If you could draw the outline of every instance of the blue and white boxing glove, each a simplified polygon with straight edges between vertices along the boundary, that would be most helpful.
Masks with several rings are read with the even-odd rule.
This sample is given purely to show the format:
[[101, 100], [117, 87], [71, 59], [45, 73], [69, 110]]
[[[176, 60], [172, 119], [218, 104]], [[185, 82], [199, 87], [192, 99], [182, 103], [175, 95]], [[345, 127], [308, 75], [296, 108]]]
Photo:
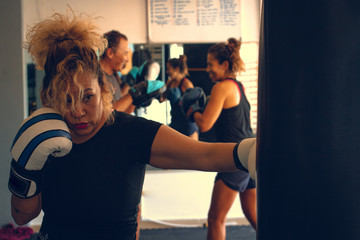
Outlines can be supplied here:
[[177, 87], [173, 88], [168, 88], [166, 92], [166, 97], [170, 102], [172, 104], [176, 104], [180, 101], [181, 97], [181, 90]]
[[249, 173], [250, 177], [254, 180], [256, 180], [256, 138], [247, 138], [236, 144], [233, 151], [234, 161], [238, 169], [242, 170]]
[[135, 85], [130, 88], [129, 93], [132, 97], [133, 101], [133, 105], [138, 106], [142, 106], [142, 105], [147, 103], [155, 97], [156, 97], [165, 92], [166, 88], [164, 82], [160, 80], [156, 80], [150, 81], [145, 80]]
[[184, 113], [187, 117], [189, 120], [194, 121], [194, 117], [193, 117], [195, 112], [203, 112], [205, 106], [206, 100], [206, 96], [202, 88], [198, 87], [193, 87], [195, 88], [189, 88], [186, 90], [179, 103]]
[[41, 189], [41, 176], [42, 169], [50, 154], [56, 157], [61, 157], [69, 153], [72, 147], [72, 143], [70, 133], [66, 124], [63, 120], [62, 116], [54, 110], [50, 108], [42, 108], [37, 110], [27, 118], [23, 122], [15, 138], [11, 147], [11, 152], [12, 158], [10, 174], [8, 185], [10, 191], [15, 195], [21, 198], [30, 198], [40, 193]]

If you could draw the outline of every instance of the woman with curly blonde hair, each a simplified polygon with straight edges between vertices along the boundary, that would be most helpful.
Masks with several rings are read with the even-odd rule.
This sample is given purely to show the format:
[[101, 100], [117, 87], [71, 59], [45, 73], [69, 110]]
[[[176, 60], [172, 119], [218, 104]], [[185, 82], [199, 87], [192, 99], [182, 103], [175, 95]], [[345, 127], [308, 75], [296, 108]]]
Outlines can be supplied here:
[[[12, 216], [17, 224], [22, 225], [37, 217], [42, 209], [44, 214], [38, 239], [58, 240], [87, 239], [113, 239], [132, 240], [136, 238], [138, 205], [140, 201], [145, 172], [146, 163], [159, 168], [190, 169], [209, 171], [234, 171], [247, 163], [248, 148], [242, 143], [213, 144], [196, 141], [181, 134], [169, 127], [156, 122], [111, 109], [112, 89], [104, 78], [98, 60], [97, 53], [102, 51], [106, 45], [106, 41], [96, 31], [93, 19], [84, 14], [79, 16], [56, 14], [32, 27], [27, 35], [28, 41], [26, 46], [39, 67], [45, 70], [41, 98], [44, 106], [59, 113], [63, 119], [56, 120], [69, 128], [67, 134], [72, 138], [72, 143], [67, 145], [67, 152], [62, 155], [57, 154], [60, 141], [56, 139], [50, 143], [55, 151], [48, 154], [37, 155], [26, 160], [31, 163], [31, 170], [28, 163], [24, 166], [11, 151], [13, 157], [8, 189], [12, 192], [11, 205]], [[155, 96], [147, 87], [152, 86], [142, 82], [130, 89], [129, 99], [134, 102], [146, 101]], [[46, 131], [40, 121], [36, 131]], [[46, 141], [43, 146], [46, 151], [50, 144]], [[40, 143], [35, 150], [41, 148]], [[36, 118], [31, 116], [27, 120]], [[29, 138], [25, 135], [20, 138]]]
[[[107, 41], [96, 32], [98, 30], [93, 19], [85, 14], [75, 17], [71, 20], [71, 15], [66, 15], [54, 14], [52, 18], [39, 23], [27, 31], [27, 37], [28, 41], [24, 44], [36, 63], [37, 68], [45, 71], [45, 75], [41, 92], [41, 98], [43, 106], [57, 109], [63, 114], [68, 108], [67, 102], [71, 101], [71, 110], [75, 111], [75, 102], [79, 102], [83, 97], [82, 85], [79, 82], [79, 76], [90, 70], [94, 72], [99, 82], [102, 93], [101, 95], [106, 119], [111, 115], [112, 109], [112, 89], [108, 82], [104, 80], [103, 74], [98, 61], [97, 52], [101, 52], [107, 47]], [[73, 92], [76, 88], [76, 94], [68, 94], [72, 87]]]

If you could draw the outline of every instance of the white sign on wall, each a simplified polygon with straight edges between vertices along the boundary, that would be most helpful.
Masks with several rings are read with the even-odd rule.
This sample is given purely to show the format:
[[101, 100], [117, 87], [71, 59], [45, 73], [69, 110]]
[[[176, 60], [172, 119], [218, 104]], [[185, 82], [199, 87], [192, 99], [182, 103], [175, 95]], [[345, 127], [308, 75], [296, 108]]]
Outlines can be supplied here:
[[95, 22], [98, 25], [100, 33], [104, 33], [113, 29], [125, 34], [131, 43], [146, 43], [147, 41], [146, 1], [142, 0], [107, 0], [103, 1], [93, 0], [68, 0], [64, 1], [52, 0], [25, 0], [27, 1], [22, 1], [24, 5], [24, 19], [25, 27], [32, 26], [42, 20], [51, 16], [55, 13], [59, 13], [64, 14], [71, 9], [74, 11], [75, 15], [85, 13], [97, 19]]
[[240, 7], [241, 0], [147, 0], [148, 22], [148, 29], [149, 41], [155, 43], [187, 43], [185, 42], [194, 43], [219, 42], [230, 37], [241, 38], [241, 11]]

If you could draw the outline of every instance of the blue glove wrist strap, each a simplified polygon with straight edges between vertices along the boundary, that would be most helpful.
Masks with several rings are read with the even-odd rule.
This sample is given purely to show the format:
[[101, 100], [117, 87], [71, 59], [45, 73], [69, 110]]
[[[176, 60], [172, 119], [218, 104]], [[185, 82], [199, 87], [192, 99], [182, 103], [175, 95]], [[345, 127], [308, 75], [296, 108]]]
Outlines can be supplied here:
[[40, 170], [34, 171], [36, 170], [26, 170], [19, 166], [19, 165], [16, 161], [12, 160], [8, 185], [9, 190], [15, 195], [21, 198], [30, 198], [40, 193], [40, 189], [39, 185], [41, 177], [41, 172]]

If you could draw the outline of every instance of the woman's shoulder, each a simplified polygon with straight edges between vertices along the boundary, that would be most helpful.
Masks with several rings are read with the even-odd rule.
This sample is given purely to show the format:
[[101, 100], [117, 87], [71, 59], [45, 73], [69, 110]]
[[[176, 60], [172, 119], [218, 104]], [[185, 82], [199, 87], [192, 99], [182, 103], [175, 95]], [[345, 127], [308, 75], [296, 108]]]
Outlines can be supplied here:
[[112, 112], [114, 118], [114, 122], [115, 124], [119, 122], [126, 121], [132, 118], [133, 116], [133, 115], [120, 111], [114, 110], [113, 114]]
[[188, 84], [192, 84], [192, 82], [188, 77], [184, 77], [183, 80], [183, 82]]
[[239, 87], [236, 81], [226, 80], [218, 82], [213, 86], [213, 87], [211, 91], [211, 97], [216, 96], [220, 97], [224, 99], [231, 98], [239, 93]]
[[219, 81], [214, 84], [212, 88], [213, 91], [226, 91], [228, 89], [232, 89], [230, 88], [235, 87], [235, 85], [232, 81], [224, 80], [223, 81]]
[[213, 88], [217, 88], [223, 90], [238, 89], [239, 87], [239, 83], [241, 83], [234, 79], [226, 79], [222, 81], [216, 83]]
[[127, 128], [135, 127], [136, 128], [140, 127], [139, 128], [148, 126], [153, 125], [161, 125], [160, 123], [150, 120], [146, 119], [142, 117], [136, 116], [123, 112], [118, 111], [114, 111], [114, 115], [115, 119], [113, 124], [118, 127]]
[[186, 77], [182, 80], [182, 86], [185, 90], [189, 88], [193, 88], [194, 86], [191, 80]]
[[114, 110], [114, 123], [115, 125], [119, 125], [131, 123], [138, 121], [139, 121], [139, 117], [135, 116], [131, 114], [120, 111], [118, 111]]

